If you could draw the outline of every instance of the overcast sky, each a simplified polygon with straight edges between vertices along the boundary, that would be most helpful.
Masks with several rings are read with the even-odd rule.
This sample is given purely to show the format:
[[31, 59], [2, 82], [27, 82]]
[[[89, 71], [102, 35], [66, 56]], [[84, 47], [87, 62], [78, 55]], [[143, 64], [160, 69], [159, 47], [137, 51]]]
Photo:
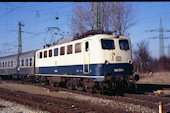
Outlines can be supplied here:
[[[10, 54], [17, 53], [18, 23], [19, 22], [23, 23], [22, 32], [23, 30], [22, 36], [23, 52], [43, 48], [43, 45], [50, 42], [53, 36], [55, 41], [63, 36], [59, 34], [57, 38], [56, 36], [49, 34], [56, 31], [54, 30], [49, 32], [47, 27], [59, 27], [60, 33], [64, 32], [64, 38], [71, 35], [70, 26], [70, 21], [72, 16], [73, 16], [72, 12], [72, 8], [76, 2], [0, 2], [0, 56], [4, 56]], [[149, 41], [149, 50], [152, 56], [158, 58], [159, 56], [159, 39], [147, 39], [154, 36], [157, 37], [159, 36], [159, 32], [145, 32], [146, 30], [159, 29], [160, 22], [160, 18], [162, 18], [163, 29], [170, 29], [170, 2], [130, 2], [133, 6], [137, 23], [137, 24], [129, 29], [130, 37], [132, 42], [132, 46], [135, 48], [136, 44], [143, 40]], [[164, 46], [167, 47], [168, 43], [170, 46], [170, 39], [166, 39], [164, 42]], [[164, 32], [164, 36], [170, 36], [170, 32], [168, 33]], [[166, 55], [167, 55], [167, 50], [169, 49], [165, 48]], [[58, 21], [55, 17], [59, 17]]]

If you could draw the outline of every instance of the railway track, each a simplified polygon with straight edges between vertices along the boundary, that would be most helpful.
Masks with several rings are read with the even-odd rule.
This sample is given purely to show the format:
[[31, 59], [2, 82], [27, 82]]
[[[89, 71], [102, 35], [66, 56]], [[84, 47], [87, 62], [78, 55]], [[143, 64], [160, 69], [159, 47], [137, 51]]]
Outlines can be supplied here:
[[13, 91], [5, 89], [0, 88], [0, 98], [7, 99], [5, 100], [15, 101], [21, 104], [23, 104], [31, 106], [36, 108], [40, 108], [40, 109], [49, 111], [53, 113], [101, 113], [118, 112], [124, 112], [122, 111], [116, 111], [112, 109], [104, 108], [105, 107], [91, 105], [86, 102], [82, 103], [81, 101], [81, 103], [72, 99], [64, 99], [53, 97], [41, 95], [31, 94], [23, 92], [17, 91]]
[[[163, 104], [163, 111], [166, 112], [170, 112], [170, 97], [161, 97], [152, 95], [136, 94], [124, 94], [124, 96], [110, 96], [106, 95], [96, 94], [80, 91], [74, 90], [70, 90], [65, 88], [57, 87], [52, 87], [47, 85], [43, 85], [35, 83], [25, 83], [27, 84], [39, 86], [44, 87], [48, 89], [52, 92], [52, 91], [56, 92], [57, 91], [62, 91], [67, 92], [71, 94], [72, 93], [79, 95], [83, 95], [89, 97], [95, 98], [99, 98], [100, 100], [100, 102], [90, 103], [90, 100], [84, 101], [79, 102], [78, 106], [81, 102], [82, 106], [87, 106], [87, 107], [78, 107], [72, 103], [68, 105], [68, 109], [70, 106], [71, 111], [69, 112], [75, 112], [74, 109], [75, 108], [81, 112], [81, 109], [83, 112], [114, 112], [116, 111], [112, 109], [115, 108], [116, 110], [119, 109], [119, 110], [115, 112], [122, 112], [126, 111], [131, 112], [143, 112], [141, 111], [147, 108], [156, 111], [154, 112], [158, 112], [158, 102], [160, 102], [160, 100]], [[44, 110], [48, 110], [52, 104], [45, 104], [46, 103], [52, 103], [47, 101], [47, 102], [44, 103], [44, 108], [42, 107]], [[106, 102], [104, 101], [108, 101], [107, 105], [109, 106], [105, 107], [107, 106], [102, 106], [102, 102]], [[67, 100], [69, 99], [65, 100], [74, 102], [72, 101], [76, 99]], [[115, 101], [117, 104], [118, 105], [112, 105]], [[41, 97], [42, 101], [44, 97], [42, 95]], [[15, 82], [22, 83], [21, 81], [17, 81]], [[122, 105], [124, 104], [128, 105], [126, 106]], [[74, 107], [72, 109], [72, 105], [76, 107]], [[130, 110], [131, 107], [134, 110]], [[68, 112], [69, 110], [70, 109], [65, 110]], [[57, 100], [59, 102], [62, 100], [60, 99], [59, 101]], [[91, 107], [93, 108], [90, 108], [90, 105], [91, 105]], [[90, 104], [89, 106], [86, 105]], [[75, 102], [76, 104], [77, 102], [77, 101]], [[48, 105], [49, 107], [49, 108], [47, 107]], [[92, 107], [92, 106], [96, 106], [94, 107]], [[85, 111], [82, 110], [86, 109], [85, 110]], [[68, 103], [70, 102], [65, 102]], [[134, 108], [137, 107], [139, 108]], [[121, 107], [120, 105], [121, 103]], [[100, 111], [99, 110], [100, 107]], [[54, 111], [56, 111], [55, 109]], [[101, 106], [98, 106], [99, 105]], [[80, 109], [77, 109], [78, 108]], [[87, 109], [88, 108], [88, 111]]]
[[153, 95], [144, 95], [130, 94], [125, 94], [125, 97], [124, 98], [128, 99], [128, 100], [138, 104], [147, 106], [151, 108], [157, 108], [158, 111], [158, 106], [159, 104], [157, 103], [161, 102], [164, 103], [162, 104], [163, 110], [163, 111], [168, 112], [170, 112], [170, 97], [161, 97]]
[[56, 88], [49, 86], [44, 86], [44, 87], [48, 88], [52, 91], [61, 90], [70, 92], [84, 95], [95, 97], [111, 100], [116, 101], [123, 102], [136, 105], [145, 106], [150, 108], [154, 108], [157, 112], [159, 109], [159, 102], [161, 101], [163, 104], [162, 103], [163, 111], [168, 112], [170, 112], [170, 97], [166, 97], [151, 95], [146, 94], [148, 93], [144, 94], [146, 93], [140, 94], [135, 94], [125, 93], [124, 96], [112, 96], [97, 94], [90, 93], [86, 92], [71, 90], [63, 88], [56, 89]]

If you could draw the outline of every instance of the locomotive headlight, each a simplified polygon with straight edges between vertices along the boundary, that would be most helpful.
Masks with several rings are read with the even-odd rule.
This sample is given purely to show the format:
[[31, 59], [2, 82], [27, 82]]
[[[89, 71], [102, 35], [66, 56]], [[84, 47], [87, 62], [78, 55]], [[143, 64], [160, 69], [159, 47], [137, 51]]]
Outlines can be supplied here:
[[108, 62], [110, 61], [105, 60], [104, 64], [107, 65], [111, 64]]
[[120, 56], [116, 56], [116, 61], [122, 61], [122, 57]]
[[132, 64], [132, 60], [128, 60], [129, 64]]

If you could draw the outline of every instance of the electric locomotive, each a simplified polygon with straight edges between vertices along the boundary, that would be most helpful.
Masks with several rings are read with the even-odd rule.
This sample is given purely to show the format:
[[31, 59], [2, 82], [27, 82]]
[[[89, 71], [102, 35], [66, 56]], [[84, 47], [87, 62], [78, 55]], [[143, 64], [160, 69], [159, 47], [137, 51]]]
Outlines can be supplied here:
[[103, 92], [106, 90], [116, 90], [114, 89], [120, 90], [126, 87], [130, 86], [131, 83], [133, 83], [139, 79], [139, 75], [134, 75], [132, 63], [132, 54], [131, 43], [129, 38], [125, 36], [119, 36], [115, 34], [110, 32], [96, 31], [89, 31], [84, 34], [80, 36], [75, 36], [59, 40], [55, 45], [36, 51], [35, 64], [35, 74], [38, 80], [38, 81], [42, 81], [48, 83], [52, 85], [66, 85], [70, 89], [80, 89], [92, 92], [95, 91]]

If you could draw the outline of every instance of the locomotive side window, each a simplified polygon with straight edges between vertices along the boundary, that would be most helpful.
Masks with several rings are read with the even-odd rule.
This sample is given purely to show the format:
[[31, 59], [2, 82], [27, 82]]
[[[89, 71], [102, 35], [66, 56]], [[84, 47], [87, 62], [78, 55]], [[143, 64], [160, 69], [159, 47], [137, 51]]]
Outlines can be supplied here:
[[110, 49], [108, 50], [112, 49], [115, 49], [114, 42], [114, 40], [105, 39], [101, 39], [102, 49]]
[[81, 51], [81, 43], [76, 43], [75, 46], [75, 53], [80, 53]]
[[52, 50], [49, 50], [49, 57], [52, 57]]
[[89, 43], [87, 41], [85, 44], [85, 51], [87, 52], [89, 49]]
[[60, 50], [60, 55], [64, 55], [65, 53], [65, 47], [61, 47]]
[[0, 68], [1, 66], [1, 61], [0, 63]]
[[58, 48], [55, 48], [54, 51], [54, 56], [58, 56]]
[[47, 58], [47, 51], [44, 51], [44, 58]]
[[42, 57], [42, 53], [41, 51], [39, 56], [40, 56], [41, 59]]
[[119, 45], [121, 50], [129, 50], [129, 47], [128, 40], [119, 40]]
[[4, 61], [3, 63], [3, 67], [5, 67]]
[[30, 58], [30, 66], [32, 66], [32, 58]]
[[72, 54], [72, 45], [68, 45], [67, 48], [67, 54]]

